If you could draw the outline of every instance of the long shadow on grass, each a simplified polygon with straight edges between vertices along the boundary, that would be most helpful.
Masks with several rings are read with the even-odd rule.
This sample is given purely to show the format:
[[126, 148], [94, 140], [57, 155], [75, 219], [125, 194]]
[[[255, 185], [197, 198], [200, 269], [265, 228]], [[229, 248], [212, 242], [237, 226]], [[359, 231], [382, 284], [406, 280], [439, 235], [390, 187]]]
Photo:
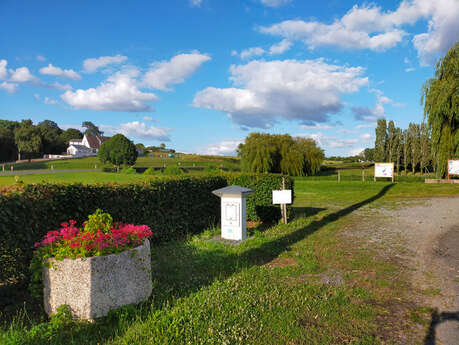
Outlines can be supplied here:
[[[254, 248], [238, 253], [230, 253], [225, 247], [218, 248], [200, 249], [185, 242], [176, 242], [157, 247], [153, 247], [152, 270], [154, 285], [152, 296], [148, 302], [143, 303], [138, 307], [138, 311], [129, 312], [129, 323], [133, 322], [138, 316], [144, 319], [151, 310], [157, 310], [162, 308], [175, 298], [182, 298], [209, 285], [216, 279], [225, 279], [242, 270], [253, 266], [266, 264], [276, 258], [294, 244], [306, 238], [313, 233], [327, 225], [334, 222], [358, 209], [383, 197], [394, 184], [384, 186], [379, 193], [363, 201], [357, 203], [312, 222], [306, 226]], [[59, 332], [57, 343], [78, 344], [83, 342], [88, 343], [102, 343], [109, 339], [115, 334], [123, 334], [117, 327], [122, 318], [126, 330], [126, 312], [121, 311], [109, 318], [103, 319], [92, 324], [77, 324], [68, 332]], [[48, 344], [47, 339], [40, 336], [34, 337], [26, 344]]]

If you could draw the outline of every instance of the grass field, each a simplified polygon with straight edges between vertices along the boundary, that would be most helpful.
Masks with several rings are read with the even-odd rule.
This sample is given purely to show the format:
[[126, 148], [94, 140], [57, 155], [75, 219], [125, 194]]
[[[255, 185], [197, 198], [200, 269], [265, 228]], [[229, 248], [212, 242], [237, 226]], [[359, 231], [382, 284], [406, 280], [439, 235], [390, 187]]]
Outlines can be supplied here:
[[[371, 248], [355, 240], [346, 240], [342, 234], [359, 221], [358, 211], [364, 208], [395, 207], [401, 201], [431, 196], [459, 195], [459, 185], [430, 185], [415, 183], [350, 182], [318, 181], [297, 178], [295, 188], [296, 198], [294, 203], [296, 218], [288, 224], [263, 225], [250, 231], [251, 238], [236, 247], [211, 240], [219, 229], [212, 229], [185, 241], [173, 242], [152, 248], [153, 276], [153, 294], [149, 300], [135, 307], [125, 307], [94, 323], [71, 322], [63, 318], [43, 319], [38, 303], [28, 303], [14, 319], [7, 317], [0, 331], [0, 344], [274, 344], [390, 344], [398, 341], [394, 326], [401, 327], [407, 332], [414, 327], [427, 327], [426, 321], [416, 313], [418, 306], [409, 303], [410, 288], [399, 274], [397, 264], [389, 258], [380, 256]], [[393, 319], [392, 306], [401, 307], [407, 319]], [[333, 283], [324, 284], [323, 279], [330, 279]], [[341, 272], [339, 278], [335, 278], [335, 272]]]
[[[217, 167], [221, 167], [228, 170], [239, 170], [239, 159], [235, 157], [213, 156], [206, 156], [183, 154], [179, 154], [178, 157], [171, 158], [151, 157], [138, 157], [135, 167], [141, 168], [158, 167], [162, 167], [171, 165], [185, 167], [206, 167], [210, 165]], [[55, 160], [13, 164], [16, 171], [31, 170], [51, 170], [51, 165], [56, 170], [79, 169], [87, 169], [102, 168], [103, 166], [97, 157], [88, 157], [84, 158], [80, 158]], [[11, 164], [5, 164], [5, 171], [11, 171]], [[0, 173], [2, 168], [3, 164], [0, 164]]]

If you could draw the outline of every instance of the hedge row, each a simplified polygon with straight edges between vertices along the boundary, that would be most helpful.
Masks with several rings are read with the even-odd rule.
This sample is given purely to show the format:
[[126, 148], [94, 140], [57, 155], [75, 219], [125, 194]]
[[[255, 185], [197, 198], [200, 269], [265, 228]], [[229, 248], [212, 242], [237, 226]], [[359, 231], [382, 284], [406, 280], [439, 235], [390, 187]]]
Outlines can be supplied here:
[[[12, 278], [22, 280], [28, 276], [28, 267], [33, 249], [33, 244], [41, 239], [47, 231], [57, 229], [63, 221], [74, 219], [81, 225], [84, 220], [98, 208], [110, 213], [116, 221], [138, 224], [146, 224], [150, 226], [154, 235], [153, 241], [157, 243], [182, 238], [189, 234], [195, 234], [219, 222], [220, 214], [220, 200], [210, 192], [228, 185], [236, 184], [254, 189], [255, 193], [248, 198], [247, 207], [248, 220], [259, 221], [268, 221], [280, 219], [280, 207], [272, 205], [272, 190], [281, 188], [281, 177], [277, 175], [244, 175], [238, 174], [212, 177], [163, 179], [153, 180], [149, 184], [97, 185], [69, 184], [48, 184], [26, 185], [21, 193], [0, 194], [0, 282], [4, 282]], [[288, 187], [293, 187], [292, 179], [286, 178]]]

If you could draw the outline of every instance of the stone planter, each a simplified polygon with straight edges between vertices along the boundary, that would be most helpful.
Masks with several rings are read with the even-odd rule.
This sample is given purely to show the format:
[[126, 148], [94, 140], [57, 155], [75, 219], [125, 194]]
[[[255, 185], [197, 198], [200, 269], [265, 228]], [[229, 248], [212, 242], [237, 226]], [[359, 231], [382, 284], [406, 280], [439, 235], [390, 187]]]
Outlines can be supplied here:
[[52, 268], [43, 267], [44, 296], [44, 309], [49, 314], [53, 314], [59, 306], [64, 304], [68, 305], [74, 318], [91, 320], [95, 318], [105, 316], [111, 310], [127, 304], [136, 304], [148, 298], [152, 292], [150, 246], [149, 241], [145, 240], [144, 244], [131, 250], [127, 250], [119, 254], [78, 259], [51, 260]]

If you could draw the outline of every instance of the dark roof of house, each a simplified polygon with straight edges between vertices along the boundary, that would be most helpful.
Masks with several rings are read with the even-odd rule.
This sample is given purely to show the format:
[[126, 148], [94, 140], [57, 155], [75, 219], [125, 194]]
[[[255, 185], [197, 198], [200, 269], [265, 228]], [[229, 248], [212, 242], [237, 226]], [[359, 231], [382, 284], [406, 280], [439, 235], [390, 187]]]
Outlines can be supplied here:
[[89, 144], [90, 148], [94, 148], [98, 149], [102, 143], [110, 139], [110, 137], [100, 136], [90, 135], [86, 135], [87, 140]]

